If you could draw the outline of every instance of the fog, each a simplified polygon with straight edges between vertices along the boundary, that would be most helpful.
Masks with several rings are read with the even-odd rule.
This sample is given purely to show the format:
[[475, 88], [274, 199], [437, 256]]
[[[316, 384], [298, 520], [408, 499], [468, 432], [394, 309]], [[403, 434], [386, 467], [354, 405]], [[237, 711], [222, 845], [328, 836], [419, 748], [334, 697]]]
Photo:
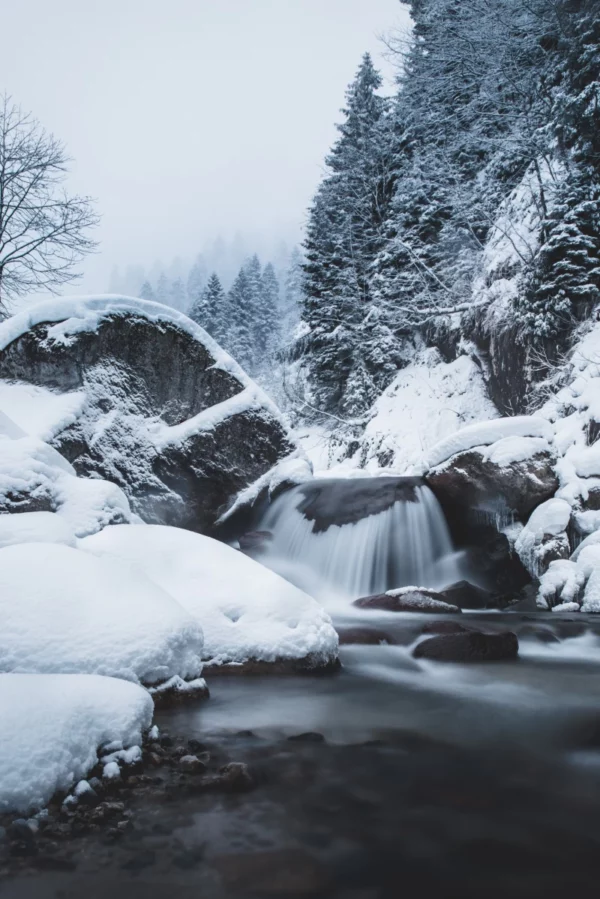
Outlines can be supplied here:
[[408, 13], [398, 0], [104, 0], [96, 5], [74, 0], [23, 0], [3, 4], [0, 86], [65, 142], [74, 161], [70, 187], [95, 197], [102, 221], [97, 233], [101, 250], [86, 262], [84, 280], [68, 290], [107, 290], [112, 267], [194, 256], [206, 241], [221, 235], [229, 241], [237, 232], [258, 245], [299, 240], [307, 206], [322, 173], [323, 158], [333, 140], [345, 89], [366, 50], [370, 51], [391, 85], [392, 68], [379, 37], [390, 29], [408, 25]]

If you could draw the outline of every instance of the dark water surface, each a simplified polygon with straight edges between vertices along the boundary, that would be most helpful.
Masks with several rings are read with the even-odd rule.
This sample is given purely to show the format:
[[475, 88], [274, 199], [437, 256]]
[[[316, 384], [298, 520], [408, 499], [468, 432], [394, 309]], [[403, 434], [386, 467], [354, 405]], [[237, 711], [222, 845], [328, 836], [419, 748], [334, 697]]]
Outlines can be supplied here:
[[[212, 678], [210, 702], [158, 713], [157, 724], [172, 734], [201, 739], [218, 759], [247, 762], [257, 781], [255, 790], [239, 795], [180, 795], [168, 802], [146, 794], [134, 801], [131, 829], [115, 844], [98, 835], [74, 841], [73, 872], [26, 872], [0, 887], [0, 896], [18, 899], [138, 899], [198, 899], [206, 897], [331, 897], [335, 899], [371, 899], [393, 897], [512, 897], [597, 896], [600, 891], [600, 636], [600, 622], [577, 615], [568, 620], [549, 615], [532, 616], [555, 633], [560, 642], [544, 643], [530, 633], [532, 622], [522, 615], [474, 614], [462, 616], [463, 623], [522, 631], [519, 662], [464, 666], [415, 662], [409, 648], [428, 617], [405, 615], [374, 617], [371, 623], [385, 628], [400, 645], [344, 648], [342, 672], [330, 677], [270, 678]], [[295, 739], [308, 731], [323, 735]]]

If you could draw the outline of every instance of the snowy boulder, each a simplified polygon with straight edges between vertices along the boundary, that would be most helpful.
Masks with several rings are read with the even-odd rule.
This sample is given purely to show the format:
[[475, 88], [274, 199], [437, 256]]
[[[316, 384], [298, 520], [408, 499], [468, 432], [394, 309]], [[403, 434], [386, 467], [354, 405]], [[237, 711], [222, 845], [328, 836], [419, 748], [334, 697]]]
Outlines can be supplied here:
[[388, 591], [382, 594], [359, 598], [352, 604], [358, 608], [398, 612], [438, 613], [459, 613], [463, 610], [459, 607], [444, 601], [444, 595], [425, 588], [410, 586]]
[[513, 418], [499, 419], [465, 428], [438, 444], [429, 454], [430, 469], [426, 476], [426, 481], [436, 494], [441, 503], [486, 513], [502, 520], [515, 516], [524, 521], [537, 506], [555, 494], [560, 484], [555, 472], [556, 454], [550, 442], [552, 438], [552, 426], [546, 419], [522, 416]]
[[583, 589], [586, 581], [584, 569], [575, 562], [568, 560], [558, 560], [551, 562], [546, 573], [541, 576], [537, 600], [537, 606], [543, 609], [550, 609], [566, 604], [576, 604], [579, 609]]
[[97, 751], [100, 745], [117, 740], [124, 747], [140, 744], [143, 732], [151, 725], [154, 704], [148, 693], [137, 685], [112, 678], [89, 675], [58, 675], [0, 674], [0, 720], [2, 724], [2, 738], [0, 742], [0, 811], [32, 812], [43, 807], [56, 791], [68, 789], [83, 778], [98, 760]]
[[[23, 430], [46, 437], [73, 465], [78, 475], [107, 479], [123, 489], [133, 509], [143, 520], [188, 527], [199, 531], [210, 530], [221, 512], [225, 511], [237, 495], [295, 449], [278, 410], [266, 396], [199, 326], [173, 309], [140, 300], [111, 297], [67, 298], [45, 302], [10, 318], [0, 325], [0, 378], [7, 379], [0, 392], [0, 408], [7, 406]], [[21, 405], [16, 399], [27, 395], [27, 402]]]
[[[131, 512], [126, 496], [116, 485], [100, 479], [86, 480], [79, 478], [71, 464], [53, 447], [37, 438], [25, 434], [4, 415], [0, 419], [0, 513], [18, 513], [22, 515], [45, 515], [45, 518], [28, 518], [26, 522], [5, 522], [3, 530], [10, 532], [12, 528], [15, 538], [32, 528], [36, 530], [39, 540], [46, 540], [45, 534], [52, 532], [52, 543], [62, 529], [63, 535], [69, 530], [72, 537], [57, 542], [71, 542], [73, 536], [85, 536], [109, 524], [131, 521]], [[49, 517], [51, 513], [56, 513], [53, 520]]]
[[0, 552], [0, 672], [101, 674], [147, 684], [160, 682], [177, 675], [185, 679], [194, 679], [200, 674], [203, 641], [201, 626], [176, 600], [132, 565], [117, 558], [100, 558], [90, 553], [63, 545], [31, 543], [4, 547]]
[[328, 614], [310, 597], [273, 572], [242, 553], [218, 541], [186, 530], [161, 526], [111, 526], [79, 543], [86, 551], [96, 553], [102, 558], [115, 556], [134, 564], [158, 585], [172, 596], [201, 623], [204, 633], [204, 659], [208, 666], [246, 666], [246, 670], [258, 671], [267, 666], [276, 666], [280, 671], [327, 668], [337, 664], [338, 638]]
[[64, 518], [55, 513], [43, 511], [37, 512], [26, 512], [15, 515], [0, 514], [0, 548], [18, 543], [59, 543], [74, 547], [76, 543], [75, 533]]
[[524, 565], [533, 577], [538, 577], [547, 570], [551, 562], [561, 559], [568, 559], [571, 552], [567, 531], [571, 517], [571, 506], [564, 499], [552, 498], [536, 508], [515, 542], [515, 549]]

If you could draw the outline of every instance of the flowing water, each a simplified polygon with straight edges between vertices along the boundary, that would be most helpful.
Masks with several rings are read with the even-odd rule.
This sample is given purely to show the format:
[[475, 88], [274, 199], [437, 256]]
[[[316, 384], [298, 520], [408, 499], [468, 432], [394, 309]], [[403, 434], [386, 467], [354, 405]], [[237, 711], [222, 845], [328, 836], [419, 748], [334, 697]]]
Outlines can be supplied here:
[[260, 560], [318, 594], [331, 610], [336, 626], [375, 627], [388, 638], [382, 645], [341, 647], [341, 672], [322, 677], [211, 677], [211, 701], [158, 712], [156, 721], [163, 732], [203, 741], [215, 756], [247, 762], [257, 779], [258, 789], [242, 796], [190, 796], [166, 803], [150, 795], [137, 803], [131, 829], [117, 845], [93, 837], [78, 850], [76, 871], [17, 878], [2, 895], [15, 899], [101, 899], [162, 899], [302, 897], [321, 899], [391, 899], [433, 896], [437, 899], [551, 899], [573, 893], [580, 899], [598, 895], [600, 835], [600, 620], [592, 616], [529, 612], [464, 612], [462, 623], [485, 630], [515, 630], [520, 640], [518, 661], [488, 664], [439, 664], [413, 658], [412, 650], [423, 637], [423, 627], [440, 616], [363, 610], [352, 606], [353, 597], [404, 585], [441, 586], [469, 574], [453, 549], [441, 509], [427, 487], [407, 482], [396, 498], [393, 485], [381, 485], [367, 517], [355, 521], [363, 484], [352, 486], [351, 501], [330, 507], [339, 485], [323, 485], [315, 492], [299, 488], [279, 498], [259, 525], [274, 536]]
[[[370, 479], [324, 480], [297, 487], [279, 497], [268, 510], [260, 524], [260, 529], [273, 535], [266, 551], [259, 560], [321, 599], [335, 595], [356, 598], [398, 587], [414, 585], [438, 589], [460, 580], [464, 575], [460, 559], [454, 552], [446, 520], [437, 499], [427, 486], [408, 479]], [[361, 506], [356, 509], [356, 500], [372, 509], [372, 513], [355, 521], [335, 522], [360, 514]], [[398, 483], [404, 495], [399, 499], [394, 499]], [[341, 507], [340, 494], [346, 502], [346, 508]]]

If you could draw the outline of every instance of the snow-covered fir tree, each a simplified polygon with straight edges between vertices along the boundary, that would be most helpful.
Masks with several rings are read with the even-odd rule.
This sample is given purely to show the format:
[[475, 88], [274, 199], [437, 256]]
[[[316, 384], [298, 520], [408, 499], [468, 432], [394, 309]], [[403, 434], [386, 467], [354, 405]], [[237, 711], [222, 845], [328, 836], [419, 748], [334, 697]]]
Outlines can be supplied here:
[[210, 277], [206, 286], [199, 297], [189, 311], [190, 318], [200, 325], [220, 343], [226, 344], [227, 340], [229, 307], [226, 294], [217, 275], [213, 273]]
[[155, 293], [150, 282], [146, 280], [141, 286], [139, 294], [140, 298], [150, 301], [155, 301], [156, 297]]

